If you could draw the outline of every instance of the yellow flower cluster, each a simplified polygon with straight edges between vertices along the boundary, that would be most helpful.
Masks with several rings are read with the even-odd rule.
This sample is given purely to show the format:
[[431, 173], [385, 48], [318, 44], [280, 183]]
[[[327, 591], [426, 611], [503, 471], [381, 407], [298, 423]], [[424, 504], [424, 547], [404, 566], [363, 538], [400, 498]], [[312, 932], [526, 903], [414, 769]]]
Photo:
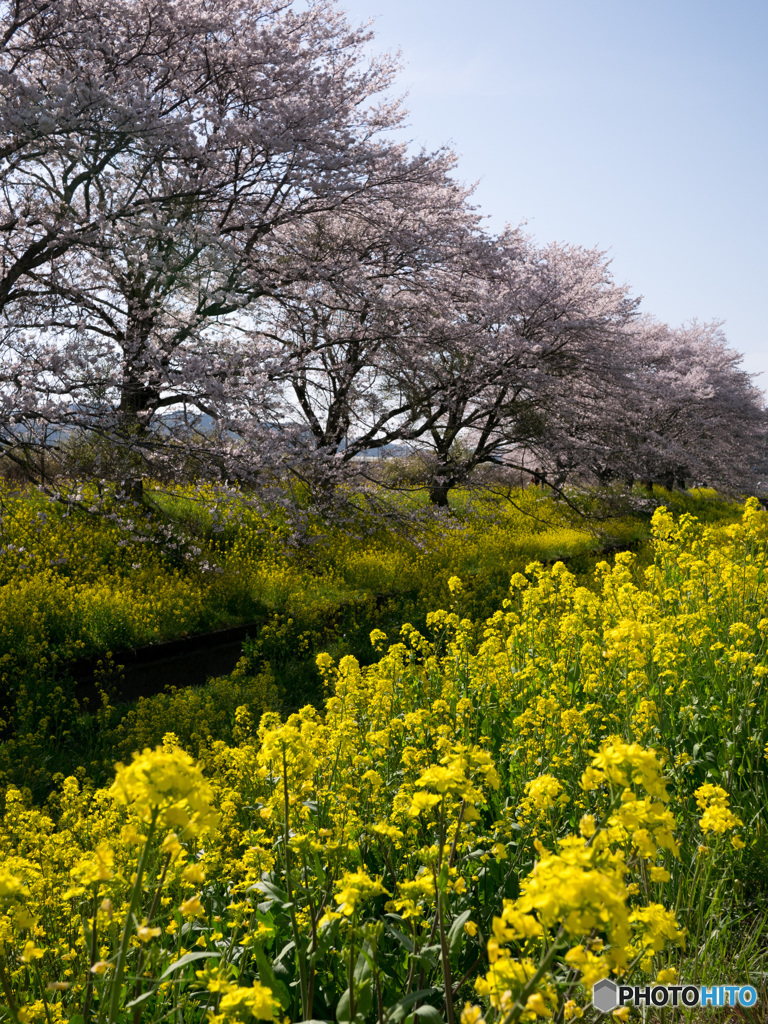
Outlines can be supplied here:
[[[101, 790], [66, 777], [42, 810], [9, 787], [0, 829], [0, 942], [6, 1003], [21, 1021], [179, 1017], [184, 1020], [401, 1020], [412, 1014], [467, 1023], [573, 1019], [588, 1011], [593, 980], [610, 976], [631, 984], [684, 975], [688, 947], [704, 963], [703, 913], [718, 914], [720, 944], [738, 946], [739, 928], [729, 922], [726, 896], [744, 863], [726, 834], [755, 845], [765, 833], [764, 760], [768, 721], [760, 696], [765, 664], [766, 516], [750, 502], [742, 522], [726, 528], [655, 514], [655, 563], [643, 571], [629, 554], [599, 568], [594, 588], [584, 587], [564, 565], [532, 563], [494, 615], [478, 624], [461, 605], [472, 588], [452, 586], [454, 607], [434, 610], [427, 631], [408, 623], [395, 643], [378, 633], [379, 659], [366, 667], [350, 656], [318, 658], [329, 693], [322, 710], [309, 705], [284, 720], [270, 710], [257, 721], [246, 707], [232, 712], [232, 741], [200, 742], [194, 758], [172, 735], [117, 767], [113, 784]], [[720, 843], [717, 857], [697, 857], [704, 837]]]
[[196, 835], [215, 824], [217, 816], [212, 808], [213, 790], [203, 777], [199, 768], [188, 754], [174, 747], [164, 747], [153, 751], [147, 748], [141, 754], [135, 753], [131, 765], [118, 764], [114, 783], [109, 791], [117, 803], [129, 805], [140, 812], [144, 821], [157, 821], [159, 827], [179, 829], [182, 835]]
[[[646, 949], [661, 951], [669, 941], [684, 945], [684, 936], [671, 911], [656, 903], [632, 908], [633, 885], [626, 882], [631, 870], [621, 851], [622, 829], [617, 827], [617, 815], [608, 815], [604, 827], [596, 827], [594, 816], [589, 816], [586, 839], [569, 835], [559, 840], [555, 853], [539, 845], [540, 858], [521, 886], [521, 895], [515, 900], [505, 900], [501, 915], [493, 919], [492, 935], [488, 942], [489, 971], [474, 984], [479, 995], [486, 998], [493, 1008], [513, 1017], [516, 1010], [522, 1019], [555, 1015], [556, 979], [548, 969], [559, 942], [566, 946], [576, 939], [576, 944], [560, 952], [563, 961], [579, 973], [585, 990], [611, 973], [624, 974], [633, 958]], [[593, 782], [599, 776], [622, 788], [622, 808], [643, 803], [654, 796], [669, 799], [655, 752], [614, 738], [603, 743], [586, 774]], [[544, 943], [538, 969], [534, 971], [531, 953]], [[629, 785], [638, 785], [644, 792], [643, 800], [637, 800]], [[549, 783], [545, 789], [556, 794], [558, 790]], [[538, 995], [540, 1002], [530, 1002]]]
[[570, 799], [559, 781], [551, 775], [543, 774], [531, 780], [525, 784], [525, 798], [521, 801], [520, 808], [521, 817], [525, 819], [536, 817], [546, 816], [549, 811], [555, 808], [564, 808]]
[[[261, 620], [244, 663], [244, 676], [278, 675], [285, 660], [305, 658], [302, 672], [314, 682], [311, 655], [343, 634], [348, 642], [361, 645], [383, 613], [396, 622], [412, 614], [422, 620], [429, 610], [453, 600], [450, 582], [457, 572], [471, 567], [474, 583], [455, 595], [467, 615], [482, 617], [501, 602], [507, 590], [509, 558], [523, 565], [533, 551], [545, 558], [589, 552], [594, 542], [590, 532], [565, 525], [562, 510], [552, 501], [522, 490], [511, 505], [482, 501], [465, 509], [463, 523], [448, 531], [434, 529], [428, 520], [411, 542], [361, 515], [359, 538], [324, 520], [308, 518], [300, 558], [293, 549], [293, 530], [279, 511], [264, 512], [247, 495], [205, 484], [147, 488], [148, 514], [137, 516], [124, 509], [109, 488], [94, 484], [73, 485], [65, 502], [52, 502], [34, 491], [14, 493], [0, 482], [0, 685], [14, 694], [9, 721], [13, 739], [0, 751], [0, 783], [28, 786], [43, 800], [51, 787], [51, 746], [64, 748], [73, 766], [82, 763], [105, 778], [114, 760], [160, 741], [159, 721], [171, 728], [194, 750], [211, 735], [233, 738], [229, 724], [234, 708], [196, 708], [184, 697], [154, 703], [120, 723], [112, 701], [121, 684], [120, 651], [240, 622]], [[86, 656], [103, 660], [97, 675], [102, 707], [89, 709], [96, 720], [85, 724], [68, 675], [72, 662]], [[256, 715], [281, 704], [273, 684], [250, 705]], [[96, 748], [79, 762], [69, 752], [79, 746]], [[631, 522], [620, 527], [628, 536], [642, 532], [641, 524]], [[164, 716], [166, 704], [172, 703], [173, 720]]]
[[[695, 795], [698, 806], [703, 812], [700, 819], [700, 826], [702, 831], [723, 834], [743, 825], [742, 820], [730, 810], [728, 793], [718, 785], [704, 784], [695, 791]], [[732, 845], [737, 849], [743, 848], [745, 844], [738, 834], [734, 834], [731, 838]]]
[[277, 1007], [276, 1001], [270, 989], [257, 981], [249, 987], [238, 986], [233, 984], [228, 986], [223, 990], [219, 1003], [218, 1012], [209, 1016], [209, 1024], [222, 1024], [229, 1021], [247, 1021], [253, 1018], [260, 1020], [270, 1020], [274, 1018]]

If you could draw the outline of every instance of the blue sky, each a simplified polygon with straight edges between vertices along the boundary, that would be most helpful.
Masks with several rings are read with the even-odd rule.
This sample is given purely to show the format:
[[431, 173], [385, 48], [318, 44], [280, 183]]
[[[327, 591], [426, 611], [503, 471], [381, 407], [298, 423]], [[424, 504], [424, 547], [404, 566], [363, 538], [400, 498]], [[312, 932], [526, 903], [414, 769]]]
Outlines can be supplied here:
[[675, 325], [692, 318], [723, 320], [730, 345], [745, 354], [745, 366], [752, 372], [764, 371], [759, 385], [768, 391], [768, 334], [765, 305], [768, 300], [768, 116], [768, 4], [763, 0], [634, 0], [340, 0], [354, 23], [375, 18], [376, 50], [401, 50], [404, 66], [398, 82], [410, 111], [408, 135], [417, 144], [432, 148], [447, 143], [459, 154], [459, 177], [478, 182], [476, 197], [492, 228], [523, 222], [538, 241], [560, 240], [610, 250], [615, 278], [645, 297], [642, 308]]

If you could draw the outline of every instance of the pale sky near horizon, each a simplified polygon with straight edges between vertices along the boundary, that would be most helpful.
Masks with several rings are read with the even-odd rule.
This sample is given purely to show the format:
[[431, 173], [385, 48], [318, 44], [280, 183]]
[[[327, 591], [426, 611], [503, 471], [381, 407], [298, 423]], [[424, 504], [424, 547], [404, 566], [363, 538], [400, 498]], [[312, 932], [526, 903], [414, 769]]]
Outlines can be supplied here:
[[609, 249], [615, 278], [643, 296], [642, 309], [674, 325], [693, 318], [722, 320], [730, 345], [745, 355], [744, 364], [768, 393], [768, 337], [764, 306], [768, 296], [768, 197], [768, 4], [763, 0], [528, 0], [339, 0], [354, 24], [374, 18], [375, 50], [402, 50], [403, 67], [396, 91], [407, 92], [408, 138], [430, 150], [447, 143], [459, 155], [458, 178], [477, 184], [476, 199], [492, 230], [527, 221], [527, 229], [540, 242], [555, 240]]

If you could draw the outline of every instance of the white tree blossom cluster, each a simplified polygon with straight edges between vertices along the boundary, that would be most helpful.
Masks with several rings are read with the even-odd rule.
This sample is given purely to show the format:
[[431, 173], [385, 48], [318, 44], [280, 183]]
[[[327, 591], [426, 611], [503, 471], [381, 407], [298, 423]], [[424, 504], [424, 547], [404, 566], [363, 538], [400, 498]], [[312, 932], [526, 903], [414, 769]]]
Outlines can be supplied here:
[[0, 455], [30, 469], [43, 454], [83, 440], [136, 499], [148, 474], [190, 472], [254, 481], [297, 475], [321, 490], [347, 478], [363, 457], [396, 448], [420, 454], [435, 504], [484, 463], [517, 468], [531, 479], [643, 480], [671, 485], [698, 482], [739, 490], [751, 488], [765, 441], [763, 398], [715, 323], [672, 328], [640, 314], [637, 299], [613, 281], [604, 252], [559, 244], [540, 246], [518, 229], [491, 236], [455, 175], [455, 160], [448, 151], [413, 153], [398, 135], [405, 113], [390, 94], [397, 68], [391, 58], [368, 56], [369, 30], [352, 27], [331, 0], [1, 0], [0, 48]]

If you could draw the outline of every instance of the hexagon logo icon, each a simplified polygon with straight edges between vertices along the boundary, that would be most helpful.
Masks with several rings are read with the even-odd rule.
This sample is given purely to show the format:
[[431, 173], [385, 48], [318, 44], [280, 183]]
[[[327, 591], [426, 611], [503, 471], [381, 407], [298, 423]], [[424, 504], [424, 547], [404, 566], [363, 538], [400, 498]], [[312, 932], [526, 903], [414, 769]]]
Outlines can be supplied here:
[[617, 1008], [619, 1004], [618, 995], [618, 989], [615, 983], [607, 979], [603, 979], [593, 985], [593, 1004], [596, 1009], [603, 1013], [607, 1013]]

